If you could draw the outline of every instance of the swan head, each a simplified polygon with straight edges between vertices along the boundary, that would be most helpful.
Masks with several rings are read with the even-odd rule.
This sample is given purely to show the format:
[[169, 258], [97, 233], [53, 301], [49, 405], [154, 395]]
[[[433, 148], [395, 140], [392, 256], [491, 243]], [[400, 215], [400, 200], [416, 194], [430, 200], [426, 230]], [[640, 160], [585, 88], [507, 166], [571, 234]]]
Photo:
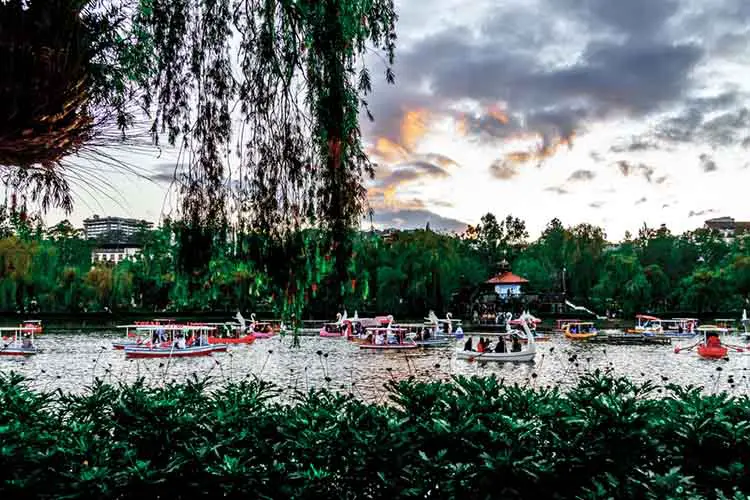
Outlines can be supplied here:
[[452, 320], [452, 314], [453, 313], [450, 312], [446, 313], [446, 318], [450, 320], [451, 318]]
[[388, 319], [390, 323], [392, 323], [394, 319], [393, 315], [388, 315], [387, 318]]
[[252, 321], [255, 321], [256, 319], [256, 315], [257, 314], [253, 313], [252, 312], [250, 316]]

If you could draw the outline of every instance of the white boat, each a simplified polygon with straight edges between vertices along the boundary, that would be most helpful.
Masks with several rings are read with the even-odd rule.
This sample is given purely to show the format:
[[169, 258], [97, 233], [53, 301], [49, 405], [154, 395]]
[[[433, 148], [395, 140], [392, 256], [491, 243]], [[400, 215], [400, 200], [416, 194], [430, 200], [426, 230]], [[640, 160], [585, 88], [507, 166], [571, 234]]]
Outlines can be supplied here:
[[[33, 326], [22, 325], [18, 327], [4, 327], [0, 328], [0, 332], [2, 332], [2, 345], [0, 345], [0, 356], [26, 356], [33, 355], [38, 353], [38, 349], [34, 343], [34, 334], [36, 330]], [[12, 335], [6, 335], [7, 332]]]
[[465, 345], [457, 348], [457, 358], [473, 361], [525, 362], [529, 362], [534, 360], [536, 353], [536, 344], [534, 336], [529, 328], [528, 323], [533, 320], [530, 315], [524, 313], [520, 318], [524, 320], [521, 325], [525, 332], [526, 337], [528, 340], [524, 347], [520, 342], [520, 336], [517, 332], [508, 331], [501, 333], [484, 333], [468, 334], [472, 347], [475, 339], [486, 338], [496, 338], [498, 342], [505, 341], [505, 338], [517, 336], [521, 349], [514, 352], [494, 352], [494, 350], [489, 350], [481, 352], [472, 350], [467, 350]]

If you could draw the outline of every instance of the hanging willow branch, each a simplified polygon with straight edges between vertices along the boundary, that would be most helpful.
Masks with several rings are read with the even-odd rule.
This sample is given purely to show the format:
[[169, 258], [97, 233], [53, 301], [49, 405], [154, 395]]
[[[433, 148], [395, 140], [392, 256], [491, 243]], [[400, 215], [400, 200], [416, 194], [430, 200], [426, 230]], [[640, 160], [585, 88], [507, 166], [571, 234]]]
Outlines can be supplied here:
[[[183, 190], [183, 216], [191, 227], [223, 227], [226, 223], [230, 188], [236, 202], [231, 208], [241, 229], [249, 227], [279, 238], [310, 223], [329, 230], [334, 241], [346, 241], [347, 229], [356, 224], [366, 208], [365, 176], [373, 176], [373, 165], [363, 150], [358, 121], [359, 111], [371, 89], [369, 73], [362, 62], [369, 43], [384, 53], [388, 62], [387, 79], [393, 81], [390, 65], [394, 58], [396, 17], [392, 0], [142, 0], [134, 26], [151, 34], [156, 65], [148, 103], [154, 111], [153, 133], [156, 140], [164, 134], [172, 145], [179, 140], [192, 159], [181, 175]], [[348, 244], [336, 246], [337, 270], [345, 275]], [[230, 175], [225, 158], [235, 144], [240, 167]], [[234, 117], [238, 117], [241, 125], [233, 126]]]
[[[58, 206], [69, 212], [72, 208], [71, 188], [68, 182], [71, 172], [69, 157], [123, 142], [125, 130], [134, 123], [129, 102], [137, 87], [137, 82], [147, 83], [148, 67], [140, 50], [149, 48], [147, 40], [136, 31], [130, 33], [126, 26], [129, 16], [124, 4], [107, 0], [7, 0], [0, 3], [0, 137], [0, 165], [6, 186], [39, 201], [43, 209]], [[119, 129], [121, 134], [111, 134], [112, 129]]]

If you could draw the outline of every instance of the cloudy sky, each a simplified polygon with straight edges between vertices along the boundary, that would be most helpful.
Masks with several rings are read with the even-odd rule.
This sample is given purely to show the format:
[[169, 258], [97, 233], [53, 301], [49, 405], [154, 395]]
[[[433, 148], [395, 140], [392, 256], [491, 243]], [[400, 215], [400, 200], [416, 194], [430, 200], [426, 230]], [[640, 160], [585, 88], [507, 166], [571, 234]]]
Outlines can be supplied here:
[[[603, 226], [612, 240], [643, 225], [665, 223], [678, 232], [700, 226], [706, 218], [724, 215], [750, 220], [750, 156], [750, 0], [444, 0], [397, 0], [400, 14], [395, 87], [376, 82], [375, 93], [369, 100], [376, 122], [361, 121], [370, 152], [380, 166], [369, 191], [376, 226], [423, 227], [428, 220], [433, 228], [460, 230], [490, 211], [501, 217], [511, 213], [525, 220], [535, 236], [553, 216], [568, 224], [588, 222]], [[156, 158], [152, 153], [135, 160], [153, 173], [152, 179], [111, 178], [123, 195], [118, 203], [104, 196], [82, 199], [72, 219], [76, 222], [93, 213], [133, 216], [155, 220], [175, 202], [165, 195], [172, 154]], [[373, 58], [372, 75], [383, 75], [383, 65]]]

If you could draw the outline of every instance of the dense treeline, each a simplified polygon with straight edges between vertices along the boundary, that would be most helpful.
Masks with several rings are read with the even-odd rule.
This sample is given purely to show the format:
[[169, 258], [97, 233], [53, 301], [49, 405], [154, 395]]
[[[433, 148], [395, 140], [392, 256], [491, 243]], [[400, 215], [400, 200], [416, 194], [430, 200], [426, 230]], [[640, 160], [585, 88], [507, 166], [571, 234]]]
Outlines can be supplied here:
[[[601, 311], [632, 313], [682, 310], [703, 313], [741, 309], [750, 295], [750, 240], [745, 236], [727, 242], [715, 231], [701, 229], [675, 236], [665, 226], [657, 229], [646, 228], [616, 244], [608, 243], [603, 229], [586, 224], [566, 228], [557, 220], [551, 221], [539, 239], [530, 243], [524, 223], [511, 215], [501, 221], [489, 214], [462, 235], [445, 235], [426, 229], [389, 234], [367, 231], [353, 234], [353, 257], [347, 270], [351, 279], [338, 292], [330, 286], [333, 248], [313, 229], [295, 234], [282, 245], [269, 243], [261, 234], [238, 234], [229, 230], [222, 234], [204, 235], [202, 240], [177, 223], [167, 221], [158, 229], [142, 232], [135, 237], [143, 245], [140, 257], [115, 264], [91, 264], [91, 252], [98, 242], [88, 241], [66, 221], [46, 229], [37, 220], [3, 212], [0, 218], [0, 310], [36, 312], [125, 311], [262, 311], [329, 318], [344, 307], [349, 311], [388, 312], [401, 317], [418, 317], [429, 309], [445, 313], [456, 290], [480, 284], [497, 270], [497, 263], [505, 258], [512, 263], [514, 272], [530, 280], [531, 292], [557, 292], [565, 288], [568, 298]], [[197, 270], [183, 261], [209, 251], [208, 264]]]
[[184, 384], [167, 383], [163, 386], [94, 384], [81, 395], [36, 392], [26, 388], [19, 376], [0, 374], [0, 494], [1, 498], [176, 498], [389, 498], [482, 499], [486, 498], [627, 499], [740, 499], [750, 492], [750, 476], [745, 472], [750, 454], [750, 400], [721, 394], [704, 395], [698, 389], [635, 383], [594, 373], [586, 376], [569, 391], [503, 385], [496, 377], [456, 378], [454, 382], [417, 383], [411, 380], [388, 383], [390, 405], [374, 404], [324, 390], [305, 393], [283, 393], [277, 387], [258, 381], [227, 383], [206, 390], [207, 381], [189, 380]]

